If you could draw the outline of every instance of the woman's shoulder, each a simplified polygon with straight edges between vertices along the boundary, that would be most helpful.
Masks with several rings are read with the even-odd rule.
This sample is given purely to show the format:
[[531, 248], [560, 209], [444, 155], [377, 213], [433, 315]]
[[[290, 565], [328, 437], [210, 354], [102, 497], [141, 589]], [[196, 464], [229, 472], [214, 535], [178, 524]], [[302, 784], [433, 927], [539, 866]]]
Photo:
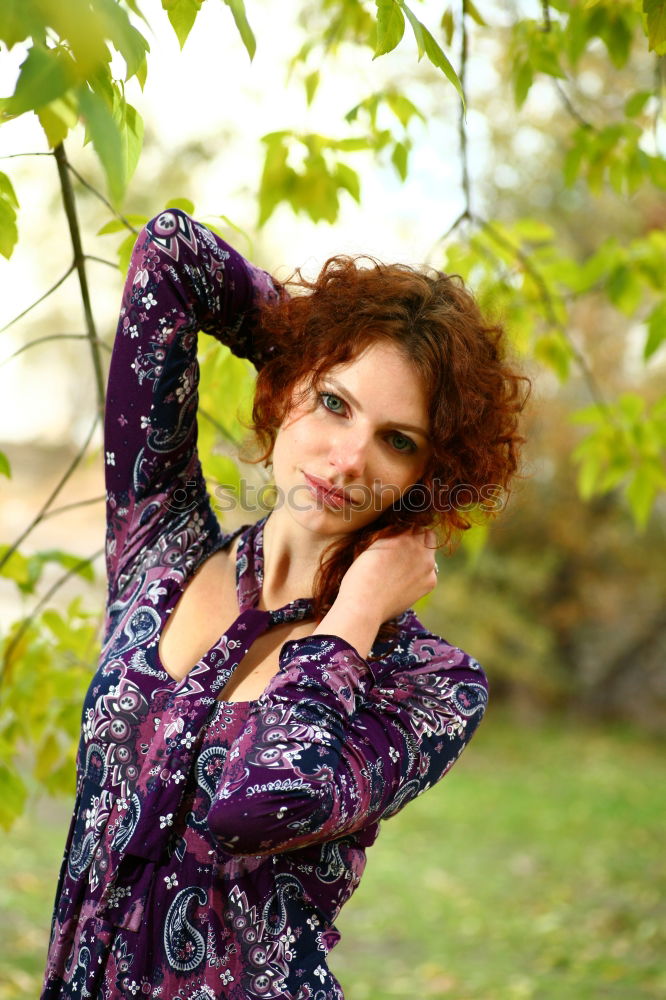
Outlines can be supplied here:
[[397, 627], [397, 634], [386, 642], [377, 644], [378, 657], [373, 657], [372, 669], [376, 677], [388, 672], [412, 672], [422, 674], [442, 673], [476, 681], [487, 690], [488, 684], [486, 673], [474, 655], [453, 642], [429, 629], [423, 624], [411, 607], [394, 621]]

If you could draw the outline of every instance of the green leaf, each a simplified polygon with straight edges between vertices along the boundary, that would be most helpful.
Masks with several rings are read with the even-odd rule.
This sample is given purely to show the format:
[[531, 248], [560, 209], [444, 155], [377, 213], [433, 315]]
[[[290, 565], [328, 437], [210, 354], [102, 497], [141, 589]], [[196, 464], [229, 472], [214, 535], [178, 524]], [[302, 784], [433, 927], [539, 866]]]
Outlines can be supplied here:
[[628, 60], [633, 38], [633, 33], [620, 8], [615, 12], [615, 16], [610, 19], [607, 28], [602, 34], [612, 61], [617, 68], [622, 68]]
[[[114, 218], [99, 229], [96, 235], [102, 235], [111, 234], [119, 232], [125, 232], [127, 228], [124, 222], [119, 219]], [[131, 225], [138, 229], [142, 228], [148, 220], [148, 216], [137, 214], [127, 213], [124, 217]]]
[[143, 120], [134, 107], [126, 102], [125, 97], [120, 97], [115, 101], [114, 112], [114, 119], [118, 128], [121, 141], [123, 161], [123, 174], [126, 185], [133, 175], [139, 160], [143, 144], [144, 126]]
[[162, 0], [162, 7], [167, 13], [168, 18], [177, 37], [181, 48], [182, 49], [200, 10], [203, 0]]
[[640, 114], [643, 110], [647, 102], [653, 95], [651, 91], [637, 91], [625, 100], [624, 112], [627, 117], [634, 117]]
[[164, 202], [164, 209], [174, 208], [179, 209], [187, 214], [192, 216], [195, 215], [195, 204], [189, 199], [184, 197], [168, 198]]
[[405, 143], [401, 142], [397, 142], [394, 147], [391, 160], [398, 174], [403, 181], [406, 179], [408, 170], [408, 149]]
[[463, 12], [471, 17], [479, 26], [484, 27], [488, 26], [475, 4], [470, 0], [463, 0]]
[[[577, 489], [580, 496], [583, 500], [587, 501], [599, 490], [600, 480], [606, 460], [606, 449], [596, 447], [596, 449], [590, 448], [585, 450], [577, 448], [571, 457], [581, 462], [577, 478]], [[587, 439], [583, 443], [598, 444]]]
[[141, 63], [138, 67], [135, 74], [136, 78], [139, 83], [142, 90], [144, 89], [147, 76], [148, 67], [147, 63], [147, 59], [145, 57]]
[[465, 107], [465, 101], [463, 89], [459, 79], [453, 67], [437, 42], [425, 26], [422, 26], [425, 44], [426, 53], [432, 64], [441, 70], [459, 94], [464, 109]]
[[14, 822], [24, 811], [27, 795], [27, 789], [17, 771], [4, 763], [0, 763], [0, 788], [2, 792], [0, 796], [0, 826], [6, 830], [10, 830]]
[[8, 176], [0, 171], [0, 252], [5, 258], [9, 259], [18, 240], [17, 215], [16, 210], [19, 206], [13, 186]]
[[261, 228], [270, 217], [280, 201], [284, 199], [293, 187], [297, 179], [295, 172], [288, 164], [288, 151], [284, 143], [284, 133], [273, 133], [261, 139], [267, 146], [259, 192], [259, 215], [258, 224]]
[[62, 750], [58, 739], [52, 730], [46, 733], [41, 745], [37, 749], [33, 773], [39, 782], [44, 782], [47, 777], [59, 766], [62, 756]]
[[521, 61], [514, 67], [513, 80], [514, 100], [517, 107], [521, 108], [526, 99], [533, 82], [534, 76], [532, 67], [530, 63], [526, 61]]
[[410, 23], [417, 44], [418, 60], [420, 61], [423, 56], [426, 52], [425, 35], [426, 30], [420, 21], [416, 17], [406, 4], [401, 3], [401, 7]]
[[608, 297], [615, 306], [626, 315], [630, 316], [634, 313], [641, 300], [643, 292], [642, 283], [633, 266], [628, 263], [622, 263], [609, 274], [607, 285]]
[[648, 317], [648, 334], [644, 349], [644, 360], [649, 360], [652, 356], [666, 340], [666, 301], [663, 300], [657, 304]]
[[74, 128], [78, 122], [78, 109], [71, 93], [64, 96], [37, 110], [37, 115], [46, 135], [50, 148], [54, 148], [65, 140], [70, 130]]
[[336, 140], [329, 140], [324, 143], [330, 148], [348, 152], [367, 150], [373, 148], [373, 144], [369, 139], [360, 137], [349, 137], [351, 138]]
[[253, 59], [256, 49], [256, 40], [247, 18], [243, 0], [224, 0], [224, 2], [230, 9], [239, 33], [251, 60]]
[[625, 492], [636, 525], [642, 530], [647, 524], [658, 488], [658, 484], [649, 466], [642, 464], [637, 469], [634, 477], [630, 482]]
[[665, 0], [643, 0], [642, 7], [644, 13], [647, 19], [647, 33], [649, 41], [649, 50], [654, 51], [659, 55], [666, 53], [666, 4]]
[[414, 103], [402, 94], [389, 92], [385, 96], [385, 101], [388, 106], [404, 128], [407, 127], [412, 117], [416, 117], [425, 123], [426, 117]]
[[[14, 551], [4, 564], [0, 568], [0, 576], [13, 581], [21, 588], [30, 584], [30, 572], [28, 559], [18, 551]], [[0, 547], [0, 561], [4, 560], [9, 549], [9, 545], [3, 544]]]
[[636, 424], [642, 421], [646, 403], [645, 399], [641, 396], [635, 393], [626, 392], [621, 394], [618, 401], [618, 412], [624, 418], [624, 422], [630, 424]]
[[47, 563], [55, 563], [67, 570], [75, 570], [76, 574], [89, 582], [94, 582], [94, 570], [92, 564], [88, 562], [82, 562], [82, 557], [59, 549], [51, 549], [49, 550], [39, 551], [29, 558], [29, 563], [36, 562], [44, 566]]
[[398, 3], [394, 0], [376, 0], [377, 12], [377, 33], [376, 44], [373, 59], [392, 51], [402, 39], [405, 28], [405, 19]]
[[569, 414], [568, 419], [575, 424], [592, 424], [598, 426], [603, 425], [607, 419], [603, 408], [597, 404], [593, 404], [587, 407], [579, 409]]
[[0, 473], [8, 478], [11, 478], [11, 469], [9, 461], [5, 453], [0, 452]]
[[317, 69], [306, 76], [305, 81], [306, 98], [308, 106], [311, 105], [319, 85], [320, 79], [320, 74]]
[[343, 188], [349, 192], [356, 202], [360, 203], [360, 181], [357, 172], [344, 163], [338, 162], [335, 167], [334, 175], [333, 175], [339, 186]]
[[556, 330], [538, 337], [534, 347], [535, 357], [551, 368], [563, 383], [568, 378], [571, 360], [571, 349], [562, 335]]
[[126, 68], [125, 80], [137, 74], [145, 60], [146, 54], [150, 49], [149, 43], [143, 35], [132, 25], [126, 12], [116, 0], [95, 0], [103, 14], [106, 32], [111, 42], [125, 60]]
[[126, 188], [125, 155], [121, 134], [112, 114], [103, 98], [84, 84], [77, 91], [81, 112], [86, 125], [88, 134], [106, 175], [109, 191], [113, 202], [119, 203]]
[[441, 27], [445, 37], [447, 45], [451, 45], [454, 32], [454, 18], [452, 8], [447, 8], [444, 12], [440, 20], [440, 27]]
[[10, 50], [18, 42], [23, 41], [31, 36], [41, 40], [44, 32], [44, 26], [43, 19], [32, 5], [24, 0], [3, 0], [0, 4], [0, 38]]
[[130, 232], [117, 248], [118, 268], [124, 276], [128, 270], [133, 249], [136, 242], [136, 235]]
[[62, 96], [71, 88], [76, 79], [72, 60], [63, 53], [34, 44], [29, 50], [26, 58], [22, 64], [14, 93], [4, 104], [5, 113], [15, 116], [39, 108]]

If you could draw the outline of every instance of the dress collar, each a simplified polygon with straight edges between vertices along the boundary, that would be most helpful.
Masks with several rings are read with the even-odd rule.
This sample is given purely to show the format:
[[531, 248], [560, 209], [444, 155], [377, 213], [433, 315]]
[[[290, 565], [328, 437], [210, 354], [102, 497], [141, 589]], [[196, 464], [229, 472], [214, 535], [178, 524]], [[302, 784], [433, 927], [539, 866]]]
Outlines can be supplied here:
[[[264, 526], [271, 512], [256, 522], [241, 529], [236, 554], [236, 583], [238, 603], [241, 613], [249, 608], [256, 608], [262, 591], [264, 562], [263, 548]], [[274, 623], [302, 619], [311, 611], [313, 603], [312, 598], [299, 598], [270, 613]]]

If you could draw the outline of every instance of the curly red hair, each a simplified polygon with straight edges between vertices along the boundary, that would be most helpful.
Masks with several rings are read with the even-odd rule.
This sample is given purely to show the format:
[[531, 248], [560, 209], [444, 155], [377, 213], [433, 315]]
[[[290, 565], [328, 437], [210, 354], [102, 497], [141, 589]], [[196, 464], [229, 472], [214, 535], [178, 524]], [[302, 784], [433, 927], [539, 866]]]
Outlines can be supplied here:
[[[355, 558], [377, 538], [399, 533], [410, 527], [433, 527], [446, 542], [471, 526], [470, 498], [495, 499], [486, 515], [494, 516], [510, 492], [510, 482], [517, 473], [520, 446], [525, 440], [518, 432], [518, 419], [530, 393], [530, 379], [514, 371], [507, 359], [506, 334], [501, 326], [487, 323], [463, 279], [428, 268], [416, 269], [404, 264], [384, 264], [370, 257], [338, 255], [328, 259], [316, 280], [308, 281], [298, 269], [287, 283], [301, 292], [262, 307], [254, 337], [258, 355], [267, 358], [257, 377], [250, 429], [262, 453], [248, 461], [269, 463], [278, 430], [293, 405], [308, 397], [328, 369], [350, 362], [372, 343], [389, 342], [397, 346], [422, 379], [428, 404], [432, 453], [423, 478], [370, 524], [327, 546], [313, 585], [314, 613], [319, 620], [332, 606], [344, 574]], [[395, 635], [395, 625], [384, 624], [379, 635]], [[296, 398], [295, 389], [302, 380], [306, 388]]]

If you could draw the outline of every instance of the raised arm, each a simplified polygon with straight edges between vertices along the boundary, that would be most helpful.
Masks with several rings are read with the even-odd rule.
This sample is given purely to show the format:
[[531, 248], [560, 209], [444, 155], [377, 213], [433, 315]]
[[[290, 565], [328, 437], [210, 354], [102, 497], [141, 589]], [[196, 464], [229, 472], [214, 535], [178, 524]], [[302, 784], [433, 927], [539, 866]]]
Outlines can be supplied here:
[[105, 464], [107, 495], [107, 566], [111, 590], [124, 565], [129, 565], [158, 522], [163, 529], [166, 519], [194, 509], [207, 521], [214, 517], [208, 503], [196, 447], [199, 369], [197, 359], [197, 332], [201, 330], [214, 336], [240, 357], [248, 357], [258, 369], [271, 353], [263, 354], [255, 341], [258, 302], [277, 298], [281, 291], [266, 272], [253, 266], [219, 236], [178, 209], [168, 209], [147, 223], [138, 235], [127, 274], [109, 372], [105, 418]]
[[280, 654], [280, 670], [253, 709], [246, 726], [229, 752], [208, 815], [208, 824], [224, 849], [235, 854], [271, 854], [346, 835], [394, 813], [438, 781], [457, 760], [481, 720], [487, 701], [487, 680], [479, 664], [463, 651], [431, 636], [409, 639], [400, 654], [399, 664], [374, 678], [370, 667], [354, 647], [335, 635], [317, 635], [285, 642]]

